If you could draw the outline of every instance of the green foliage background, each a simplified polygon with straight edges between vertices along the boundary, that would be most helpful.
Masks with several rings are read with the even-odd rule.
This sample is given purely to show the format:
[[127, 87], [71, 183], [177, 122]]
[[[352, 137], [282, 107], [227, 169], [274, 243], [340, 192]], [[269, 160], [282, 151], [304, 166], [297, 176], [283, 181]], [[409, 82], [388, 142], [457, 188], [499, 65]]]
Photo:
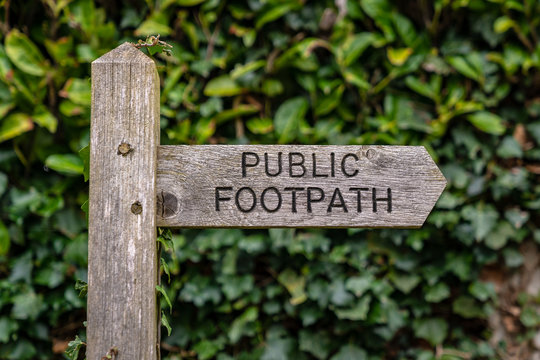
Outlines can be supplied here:
[[[421, 230], [237, 230], [183, 231], [173, 235], [173, 247], [166, 255], [172, 275], [166, 290], [173, 303], [171, 336], [163, 335], [163, 356], [167, 359], [193, 358], [242, 359], [459, 359], [459, 353], [474, 359], [500, 358], [508, 344], [489, 344], [488, 315], [499, 310], [494, 284], [480, 281], [481, 270], [487, 267], [511, 271], [524, 263], [519, 244], [539, 241], [540, 174], [540, 47], [538, 41], [540, 5], [537, 1], [438, 0], [432, 1], [347, 0], [306, 2], [296, 0], [236, 1], [167, 0], [94, 3], [88, 0], [1, 1], [0, 92], [0, 359], [36, 359], [63, 358], [64, 342], [84, 333], [85, 301], [74, 288], [75, 280], [86, 280], [87, 252], [87, 226], [82, 208], [89, 188], [82, 175], [84, 164], [78, 153], [89, 143], [90, 62], [122, 43], [157, 34], [173, 46], [171, 57], [155, 53], [162, 82], [162, 144], [226, 143], [373, 144], [425, 145], [448, 179], [448, 186], [432, 215]], [[538, 297], [522, 294], [517, 305], [522, 308], [519, 341], [528, 341], [539, 327]]]

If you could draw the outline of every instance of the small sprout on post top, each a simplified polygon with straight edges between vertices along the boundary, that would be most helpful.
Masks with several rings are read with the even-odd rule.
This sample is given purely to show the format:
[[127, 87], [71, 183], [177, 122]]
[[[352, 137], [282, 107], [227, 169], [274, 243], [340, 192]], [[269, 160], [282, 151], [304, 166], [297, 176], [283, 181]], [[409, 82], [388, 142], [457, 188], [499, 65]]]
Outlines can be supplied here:
[[164, 52], [167, 56], [171, 56], [171, 50], [170, 50], [173, 46], [164, 41], [160, 40], [160, 36], [159, 34], [156, 36], [148, 36], [144, 41], [140, 39], [138, 41], [135, 45], [133, 42], [133, 46], [138, 49], [144, 48], [148, 48], [150, 55], [152, 55], [158, 52]]

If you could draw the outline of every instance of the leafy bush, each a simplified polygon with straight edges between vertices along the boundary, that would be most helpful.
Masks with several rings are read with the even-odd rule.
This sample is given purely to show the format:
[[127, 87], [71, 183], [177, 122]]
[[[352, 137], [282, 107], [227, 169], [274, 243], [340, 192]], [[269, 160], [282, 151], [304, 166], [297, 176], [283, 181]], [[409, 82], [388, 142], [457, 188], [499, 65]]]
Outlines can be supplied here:
[[[113, 2], [100, 6], [89, 0], [4, 2], [2, 10], [0, 64], [0, 359], [61, 358], [69, 340], [84, 332], [84, 299], [78, 296], [74, 283], [86, 279], [87, 239], [85, 216], [81, 208], [87, 199], [87, 185], [82, 176], [84, 165], [77, 153], [88, 144], [90, 109], [90, 62], [121, 43], [157, 34], [173, 46], [171, 56], [154, 53], [162, 81], [162, 144], [229, 143], [369, 144], [424, 145], [436, 160], [450, 183], [434, 211], [421, 230], [191, 230], [173, 234], [173, 249], [166, 255], [172, 275], [166, 290], [173, 302], [172, 335], [163, 337], [163, 357], [170, 359], [372, 359], [496, 358], [509, 351], [507, 343], [491, 344], [487, 318], [500, 311], [494, 283], [484, 282], [486, 270], [507, 273], [525, 262], [519, 244], [539, 243], [540, 105], [540, 48], [537, 38], [540, 4], [533, 1], [446, 0], [394, 2], [383, 0], [301, 2], [297, 0], [230, 2], [191, 0], [133, 1], [123, 6]], [[508, 300], [522, 306], [516, 331], [520, 340], [529, 340], [539, 325], [538, 294], [522, 293]]]

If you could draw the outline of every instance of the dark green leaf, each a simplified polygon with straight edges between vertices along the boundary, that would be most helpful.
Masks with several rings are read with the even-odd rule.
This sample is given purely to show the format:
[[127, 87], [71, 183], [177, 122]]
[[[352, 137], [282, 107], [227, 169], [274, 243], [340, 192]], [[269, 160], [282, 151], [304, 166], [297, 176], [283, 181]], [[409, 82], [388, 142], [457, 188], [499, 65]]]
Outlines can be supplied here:
[[308, 107], [307, 101], [302, 97], [297, 97], [288, 100], [281, 104], [281, 105], [276, 112], [274, 120], [274, 126], [278, 139], [278, 143], [286, 143], [296, 138], [301, 121], [304, 117]]
[[500, 135], [505, 132], [505, 128], [503, 124], [503, 120], [497, 115], [489, 112], [481, 111], [467, 116], [468, 119], [475, 127], [484, 132], [496, 135]]
[[422, 338], [430, 342], [434, 346], [442, 344], [447, 335], [448, 329], [448, 325], [443, 319], [439, 318], [429, 318], [427, 319], [418, 319], [413, 322], [413, 326], [414, 332], [416, 337]]
[[24, 114], [20, 113], [14, 113], [5, 118], [0, 125], [0, 142], [13, 138], [33, 129], [34, 125], [30, 117]]
[[165, 327], [167, 330], [167, 336], [170, 336], [172, 332], [172, 328], [167, 317], [163, 311], [161, 313], [161, 325]]
[[349, 344], [341, 347], [337, 354], [332, 357], [331, 360], [348, 360], [352, 359], [359, 360], [368, 360], [368, 356], [366, 351], [354, 345], [349, 345]]
[[79, 297], [83, 298], [84, 297], [87, 295], [88, 289], [88, 284], [85, 282], [81, 280], [77, 280], [75, 286], [75, 290], [79, 291]]
[[70, 341], [65, 351], [65, 355], [71, 360], [76, 360], [78, 359], [80, 350], [87, 345], [78, 337], [80, 336], [76, 335], [75, 340]]
[[64, 174], [73, 174], [78, 175], [83, 174], [84, 170], [84, 164], [82, 160], [76, 155], [72, 154], [57, 154], [51, 155], [46, 159], [45, 164], [48, 168]]
[[10, 237], [7, 229], [3, 222], [0, 219], [0, 257], [8, 254], [10, 247]]
[[156, 285], [156, 290], [160, 293], [162, 297], [166, 302], [169, 307], [170, 313], [172, 313], [172, 304], [164, 288], [159, 285]]
[[5, 46], [6, 52], [13, 64], [26, 73], [35, 76], [43, 76], [46, 71], [45, 61], [43, 56], [37, 47], [27, 36], [16, 29], [15, 29], [8, 33], [5, 39]]
[[89, 180], [89, 175], [90, 167], [89, 162], [90, 164], [90, 147], [89, 145], [79, 150], [79, 156], [83, 162], [84, 167], [83, 169], [83, 173], [85, 182]]
[[242, 93], [242, 87], [237, 84], [229, 75], [222, 75], [211, 80], [206, 86], [204, 90], [204, 95], [209, 96], [225, 97], [234, 96]]

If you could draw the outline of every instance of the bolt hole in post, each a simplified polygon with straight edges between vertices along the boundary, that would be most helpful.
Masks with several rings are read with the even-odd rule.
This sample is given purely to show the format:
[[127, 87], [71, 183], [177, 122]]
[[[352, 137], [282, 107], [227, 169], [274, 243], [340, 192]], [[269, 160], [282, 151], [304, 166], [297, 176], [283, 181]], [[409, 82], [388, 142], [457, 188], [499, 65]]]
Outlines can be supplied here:
[[133, 151], [133, 149], [129, 143], [123, 142], [118, 146], [118, 149], [117, 154], [122, 156], [125, 157], [131, 152]]
[[131, 205], [131, 212], [136, 215], [138, 215], [142, 213], [142, 205], [138, 200]]

